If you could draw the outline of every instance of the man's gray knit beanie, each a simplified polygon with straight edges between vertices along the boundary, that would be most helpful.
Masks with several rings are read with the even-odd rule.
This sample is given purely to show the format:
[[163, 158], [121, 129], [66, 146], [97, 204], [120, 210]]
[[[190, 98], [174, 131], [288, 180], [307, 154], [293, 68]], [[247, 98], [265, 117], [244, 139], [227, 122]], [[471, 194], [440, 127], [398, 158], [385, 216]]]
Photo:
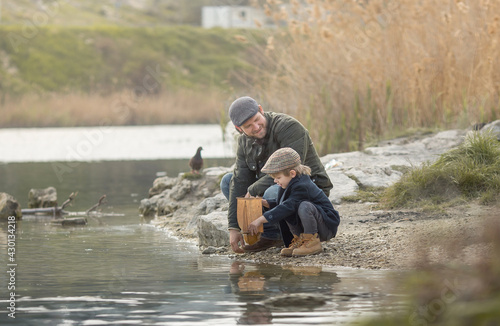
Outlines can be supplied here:
[[259, 106], [257, 102], [251, 97], [245, 96], [246, 97], [241, 97], [234, 101], [229, 108], [229, 116], [231, 120], [235, 126], [240, 127], [246, 121], [253, 116], [259, 111]]

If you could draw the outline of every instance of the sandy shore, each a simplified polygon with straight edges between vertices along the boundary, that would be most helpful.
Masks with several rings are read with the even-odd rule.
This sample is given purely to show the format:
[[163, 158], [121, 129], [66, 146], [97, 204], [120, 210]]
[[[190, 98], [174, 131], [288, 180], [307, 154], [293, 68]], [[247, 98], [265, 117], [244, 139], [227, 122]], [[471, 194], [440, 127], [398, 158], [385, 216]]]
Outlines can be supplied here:
[[[374, 203], [345, 203], [336, 207], [341, 215], [341, 222], [336, 238], [323, 243], [324, 252], [317, 255], [297, 258], [281, 257], [278, 248], [271, 248], [262, 252], [239, 254], [233, 253], [230, 248], [217, 248], [215, 253], [210, 254], [228, 255], [234, 259], [283, 265], [306, 265], [339, 266], [372, 269], [412, 269], [426, 262], [442, 264], [464, 263], [472, 263], [482, 258], [490, 247], [481, 240], [486, 220], [496, 214], [498, 208], [479, 205], [475, 203], [449, 208], [446, 212], [428, 213], [411, 210], [383, 211], [376, 209]], [[187, 227], [185, 220], [166, 218], [156, 222], [181, 238], [194, 240], [195, 236]]]

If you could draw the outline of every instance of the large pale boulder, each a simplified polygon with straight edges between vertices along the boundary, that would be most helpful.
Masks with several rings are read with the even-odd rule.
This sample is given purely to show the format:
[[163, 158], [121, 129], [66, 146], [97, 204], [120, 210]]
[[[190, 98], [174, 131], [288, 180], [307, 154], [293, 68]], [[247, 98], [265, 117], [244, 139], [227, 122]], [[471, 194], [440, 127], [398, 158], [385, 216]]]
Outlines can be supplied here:
[[333, 185], [333, 187], [330, 192], [329, 199], [334, 204], [340, 204], [342, 197], [351, 196], [356, 194], [359, 188], [358, 184], [354, 180], [350, 178], [340, 171], [332, 170], [328, 170], [327, 172], [330, 179]]
[[0, 192], [0, 221], [7, 221], [10, 216], [14, 216], [16, 220], [21, 219], [22, 215], [21, 207], [17, 200], [9, 194], [2, 192]]
[[220, 247], [229, 245], [229, 237], [227, 217], [227, 212], [223, 211], [215, 211], [207, 215], [199, 216], [197, 220], [198, 228], [198, 238], [200, 246], [207, 246]]
[[197, 215], [206, 215], [214, 211], [219, 210], [228, 210], [228, 201], [222, 193], [220, 193], [215, 196], [204, 199], [198, 206], [197, 209]]
[[57, 190], [53, 187], [49, 187], [44, 189], [30, 189], [28, 196], [28, 208], [38, 208], [57, 207]]
[[355, 177], [363, 187], [387, 187], [391, 185], [399, 180], [402, 174], [401, 172], [392, 169], [388, 167], [380, 167], [377, 166], [373, 167], [359, 168], [355, 169], [353, 168], [345, 171], [346, 175]]

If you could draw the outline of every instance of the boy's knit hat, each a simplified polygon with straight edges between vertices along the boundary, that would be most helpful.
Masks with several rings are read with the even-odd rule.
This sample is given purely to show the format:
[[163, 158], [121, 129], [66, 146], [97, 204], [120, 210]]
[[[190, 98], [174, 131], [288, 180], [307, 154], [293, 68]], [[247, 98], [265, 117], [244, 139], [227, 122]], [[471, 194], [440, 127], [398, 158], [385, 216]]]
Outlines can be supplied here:
[[251, 97], [245, 96], [246, 97], [241, 97], [234, 101], [231, 105], [229, 109], [229, 116], [231, 120], [235, 126], [240, 127], [246, 121], [252, 117], [259, 112], [259, 106], [257, 102]]
[[261, 171], [267, 174], [272, 174], [299, 166], [301, 163], [300, 156], [296, 151], [289, 147], [285, 147], [280, 149], [279, 149], [272, 154], [269, 158], [264, 166]]

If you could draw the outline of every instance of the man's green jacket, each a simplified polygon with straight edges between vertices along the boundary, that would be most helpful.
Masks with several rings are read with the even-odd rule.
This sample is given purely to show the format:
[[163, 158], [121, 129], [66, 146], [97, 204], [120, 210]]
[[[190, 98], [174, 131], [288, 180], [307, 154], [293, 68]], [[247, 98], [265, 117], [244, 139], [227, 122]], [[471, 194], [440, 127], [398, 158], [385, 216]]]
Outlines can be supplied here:
[[328, 195], [333, 186], [322, 164], [307, 130], [301, 123], [292, 117], [285, 114], [270, 112], [265, 112], [264, 115], [267, 120], [267, 130], [266, 137], [261, 140], [246, 136], [245, 134], [239, 135], [238, 142], [236, 164], [233, 177], [230, 184], [228, 220], [228, 227], [231, 229], [240, 229], [237, 220], [237, 197], [242, 197], [248, 192], [253, 196], [262, 196], [267, 188], [274, 184], [273, 178], [260, 171], [271, 154], [277, 150], [284, 147], [291, 147], [300, 155], [302, 164], [309, 166], [311, 169], [311, 178], [315, 184]]

